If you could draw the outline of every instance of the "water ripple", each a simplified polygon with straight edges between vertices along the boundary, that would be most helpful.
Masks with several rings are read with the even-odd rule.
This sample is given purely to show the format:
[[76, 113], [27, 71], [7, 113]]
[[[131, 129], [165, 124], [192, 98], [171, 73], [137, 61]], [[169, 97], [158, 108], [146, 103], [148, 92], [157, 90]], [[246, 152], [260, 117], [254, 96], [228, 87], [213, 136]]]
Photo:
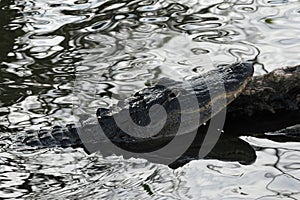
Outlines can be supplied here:
[[193, 161], [189, 164], [174, 171], [164, 166], [137, 159], [125, 159], [115, 156], [104, 158], [100, 154], [86, 155], [82, 149], [53, 149], [41, 150], [22, 147], [15, 143], [15, 138], [22, 129], [34, 129], [72, 122], [72, 102], [76, 105], [80, 103], [78, 96], [74, 95], [74, 89], [81, 90], [87, 112], [94, 113], [96, 108], [108, 106], [142, 88], [151, 80], [166, 76], [176, 80], [181, 80], [212, 69], [218, 65], [245, 60], [256, 61], [255, 74], [261, 74], [282, 66], [299, 64], [299, 27], [300, 17], [299, 2], [295, 0], [249, 0], [237, 1], [175, 0], [123, 1], [109, 0], [102, 1], [94, 0], [59, 0], [53, 1], [31, 0], [15, 1], [0, 3], [1, 27], [0, 33], [5, 39], [0, 42], [0, 133], [0, 198], [44, 198], [89, 199], [94, 198], [143, 199], [226, 199], [271, 199], [285, 197], [299, 199], [299, 145], [295, 143], [278, 143], [267, 140], [248, 137], [243, 139], [256, 148], [257, 160], [253, 165], [245, 166], [237, 163], [208, 160]]

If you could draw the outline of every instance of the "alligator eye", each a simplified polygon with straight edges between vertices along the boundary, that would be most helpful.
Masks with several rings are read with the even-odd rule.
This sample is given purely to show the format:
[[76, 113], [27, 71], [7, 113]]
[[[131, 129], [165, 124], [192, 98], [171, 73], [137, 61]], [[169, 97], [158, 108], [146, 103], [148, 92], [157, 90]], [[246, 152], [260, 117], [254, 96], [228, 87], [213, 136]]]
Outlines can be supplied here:
[[176, 98], [176, 95], [173, 93], [172, 92], [169, 96], [169, 97], [174, 98]]
[[169, 100], [171, 100], [178, 97], [180, 93], [180, 91], [176, 89], [173, 89], [169, 95]]

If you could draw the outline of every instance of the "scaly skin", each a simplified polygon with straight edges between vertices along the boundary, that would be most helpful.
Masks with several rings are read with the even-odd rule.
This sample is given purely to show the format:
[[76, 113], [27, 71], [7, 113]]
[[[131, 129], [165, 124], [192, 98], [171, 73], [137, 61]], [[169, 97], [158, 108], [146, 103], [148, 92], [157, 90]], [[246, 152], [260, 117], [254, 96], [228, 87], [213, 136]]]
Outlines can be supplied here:
[[[245, 142], [238, 139], [237, 136], [244, 135], [249, 135], [269, 138], [278, 141], [300, 141], [298, 138], [299, 130], [292, 129], [292, 136], [290, 136], [291, 130], [287, 131], [280, 131], [279, 135], [269, 135], [265, 136], [264, 133], [278, 130], [295, 124], [300, 123], [300, 66], [278, 69], [268, 74], [261, 76], [253, 77], [245, 89], [243, 85], [247, 82], [250, 77], [247, 77], [235, 87], [226, 90], [227, 94], [231, 93], [227, 100], [234, 101], [227, 106], [227, 116], [224, 128], [225, 133], [208, 156], [208, 158], [216, 158], [222, 160], [238, 161], [244, 164], [251, 164], [256, 158], [255, 151]], [[168, 100], [171, 95], [170, 91], [157, 87], [153, 86], [142, 90], [120, 104], [121, 106], [111, 110], [103, 109], [98, 110], [99, 121], [101, 126], [107, 133], [107, 137], [121, 147], [137, 152], [142, 149], [151, 150], [162, 146], [169, 142], [172, 138], [172, 129], [164, 129], [170, 132], [164, 136], [142, 140], [138, 140], [121, 132], [113, 126], [112, 116], [116, 114], [116, 110], [128, 109], [128, 102], [139, 102], [136, 110], [132, 106], [133, 112], [132, 118], [137, 119], [149, 111], [146, 109], [141, 109], [141, 105], [152, 105], [159, 102], [173, 102]], [[74, 125], [69, 125], [64, 128], [60, 127], [55, 127], [50, 130], [41, 130], [37, 132], [31, 132], [24, 141], [27, 145], [34, 146], [52, 147], [56, 146], [67, 147], [84, 147], [80, 138]], [[191, 146], [183, 156], [170, 166], [177, 167], [189, 161], [197, 158], [203, 135], [206, 132], [207, 126], [201, 126], [198, 130], [198, 135]], [[210, 100], [205, 92], [199, 92], [199, 107], [205, 107], [210, 116], [208, 104]], [[176, 113], [176, 108], [166, 105], [166, 109], [171, 113]], [[207, 101], [201, 101], [201, 96], [209, 100]], [[238, 98], [234, 99], [240, 92], [241, 94]], [[201, 78], [195, 82], [201, 82]], [[207, 75], [212, 76], [210, 71]], [[149, 147], [149, 142], [153, 145]], [[142, 123], [146, 124], [146, 120]]]
[[[164, 79], [153, 86], [144, 89], [136, 93], [129, 98], [122, 101], [112, 109], [99, 109], [97, 112], [98, 120], [107, 137], [114, 143], [122, 147], [126, 146], [129, 151], [138, 151], [143, 148], [148, 149], [158, 148], [163, 145], [169, 142], [169, 138], [173, 138], [178, 129], [179, 123], [187, 123], [186, 128], [191, 128], [190, 124], [190, 120], [184, 121], [180, 121], [180, 114], [185, 113], [194, 112], [201, 115], [200, 120], [192, 130], [195, 130], [202, 124], [207, 121], [225, 107], [229, 103], [233, 101], [244, 89], [246, 85], [253, 75], [253, 66], [248, 63], [237, 63], [232, 65], [220, 66], [216, 69], [193, 78], [189, 82], [192, 87], [193, 91], [189, 88], [185, 91], [181, 90], [186, 86], [181, 82], [173, 81]], [[165, 124], [158, 134], [153, 137], [145, 138], [137, 138], [124, 133], [115, 122], [114, 117], [126, 110], [129, 110], [132, 120], [140, 126], [144, 126], [150, 123], [149, 108], [156, 104], [163, 106], [167, 114], [167, 118]], [[55, 127], [51, 130], [41, 130], [36, 133], [31, 133], [24, 141], [27, 145], [34, 146], [78, 146], [82, 145], [76, 129], [72, 124], [64, 128], [60, 127]], [[193, 110], [182, 110], [177, 99], [179, 95], [188, 106], [193, 95], [197, 98], [199, 109]], [[228, 103], [220, 106], [212, 112], [211, 101], [217, 103], [223, 99]], [[214, 95], [211, 98], [209, 89], [213, 89]], [[224, 90], [219, 90], [220, 85], [224, 86]], [[159, 119], [159, 115], [156, 117]]]

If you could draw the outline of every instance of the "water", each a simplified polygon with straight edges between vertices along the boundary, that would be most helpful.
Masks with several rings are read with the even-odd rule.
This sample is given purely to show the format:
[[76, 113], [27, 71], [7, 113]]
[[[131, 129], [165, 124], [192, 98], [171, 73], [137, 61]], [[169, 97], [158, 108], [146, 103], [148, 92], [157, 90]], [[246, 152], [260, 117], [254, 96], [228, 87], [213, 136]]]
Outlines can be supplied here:
[[255, 74], [259, 75], [283, 66], [299, 64], [300, 7], [300, 1], [261, 1], [130, 1], [100, 1], [96, 0], [60, 1], [11, 1], [0, 1], [1, 30], [0, 53], [0, 132], [0, 198], [83, 199], [97, 198], [135, 199], [243, 199], [300, 199], [300, 167], [298, 161], [300, 156], [298, 142], [278, 143], [267, 140], [250, 137], [242, 138], [256, 149], [257, 158], [253, 165], [242, 165], [236, 162], [225, 162], [214, 160], [201, 160], [193, 161], [181, 168], [173, 170], [164, 165], [156, 164], [140, 159], [125, 159], [116, 156], [104, 157], [99, 153], [87, 156], [82, 149], [24, 149], [15, 145], [17, 134], [25, 130], [70, 123], [77, 119], [73, 114], [74, 108], [81, 108], [81, 112], [94, 113], [96, 107], [105, 107], [131, 95], [135, 91], [144, 87], [148, 81], [166, 76], [176, 80], [182, 80], [211, 69], [217, 65], [244, 60], [253, 60], [255, 64]]

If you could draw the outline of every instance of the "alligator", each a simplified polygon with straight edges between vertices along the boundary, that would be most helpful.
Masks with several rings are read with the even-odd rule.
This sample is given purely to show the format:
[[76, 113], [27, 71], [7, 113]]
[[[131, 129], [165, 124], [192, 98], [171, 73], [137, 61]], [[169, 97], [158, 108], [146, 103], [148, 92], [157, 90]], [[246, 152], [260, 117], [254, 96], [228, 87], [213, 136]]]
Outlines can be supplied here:
[[[194, 152], [198, 151], [204, 139], [210, 121], [226, 112], [226, 119], [220, 139], [208, 155], [214, 158], [219, 157], [224, 148], [217, 149], [221, 146], [226, 146], [226, 152], [241, 152], [248, 155], [243, 157], [239, 161], [245, 164], [253, 162], [256, 156], [253, 149], [238, 137], [242, 135], [248, 135], [260, 137], [268, 136], [265, 133], [279, 130], [300, 123], [300, 66], [281, 68], [261, 76], [253, 76], [253, 66], [250, 62], [227, 65], [222, 65], [211, 71], [190, 79], [187, 83], [163, 78], [154, 85], [145, 88], [137, 92], [130, 97], [109, 108], [99, 108], [96, 113], [98, 124], [83, 124], [84, 128], [71, 124], [64, 127], [56, 126], [49, 130], [42, 129], [38, 131], [28, 131], [23, 141], [26, 145], [36, 147], [83, 147], [89, 153], [99, 150], [103, 153], [101, 146], [105, 146], [108, 141], [120, 148], [133, 153], [145, 153], [157, 150], [170, 143], [175, 136], [184, 139], [196, 130], [197, 134], [190, 146], [180, 158], [171, 166], [175, 167], [196, 158]], [[133, 123], [141, 127], [152, 127], [142, 129], [131, 134], [127, 134], [120, 126], [131, 127]], [[100, 126], [104, 134], [86, 138], [85, 132], [93, 132]], [[226, 153], [225, 160], [233, 160]], [[96, 148], [86, 148], [96, 144]], [[233, 146], [225, 145], [232, 142]], [[179, 126], [183, 124], [184, 130]], [[194, 104], [195, 100], [197, 104], [195, 108]], [[293, 141], [298, 137], [292, 137]], [[192, 105], [187, 107], [181, 105]], [[130, 131], [135, 132], [136, 128]], [[120, 119], [117, 123], [115, 119]], [[163, 107], [154, 107], [158, 105]]]

